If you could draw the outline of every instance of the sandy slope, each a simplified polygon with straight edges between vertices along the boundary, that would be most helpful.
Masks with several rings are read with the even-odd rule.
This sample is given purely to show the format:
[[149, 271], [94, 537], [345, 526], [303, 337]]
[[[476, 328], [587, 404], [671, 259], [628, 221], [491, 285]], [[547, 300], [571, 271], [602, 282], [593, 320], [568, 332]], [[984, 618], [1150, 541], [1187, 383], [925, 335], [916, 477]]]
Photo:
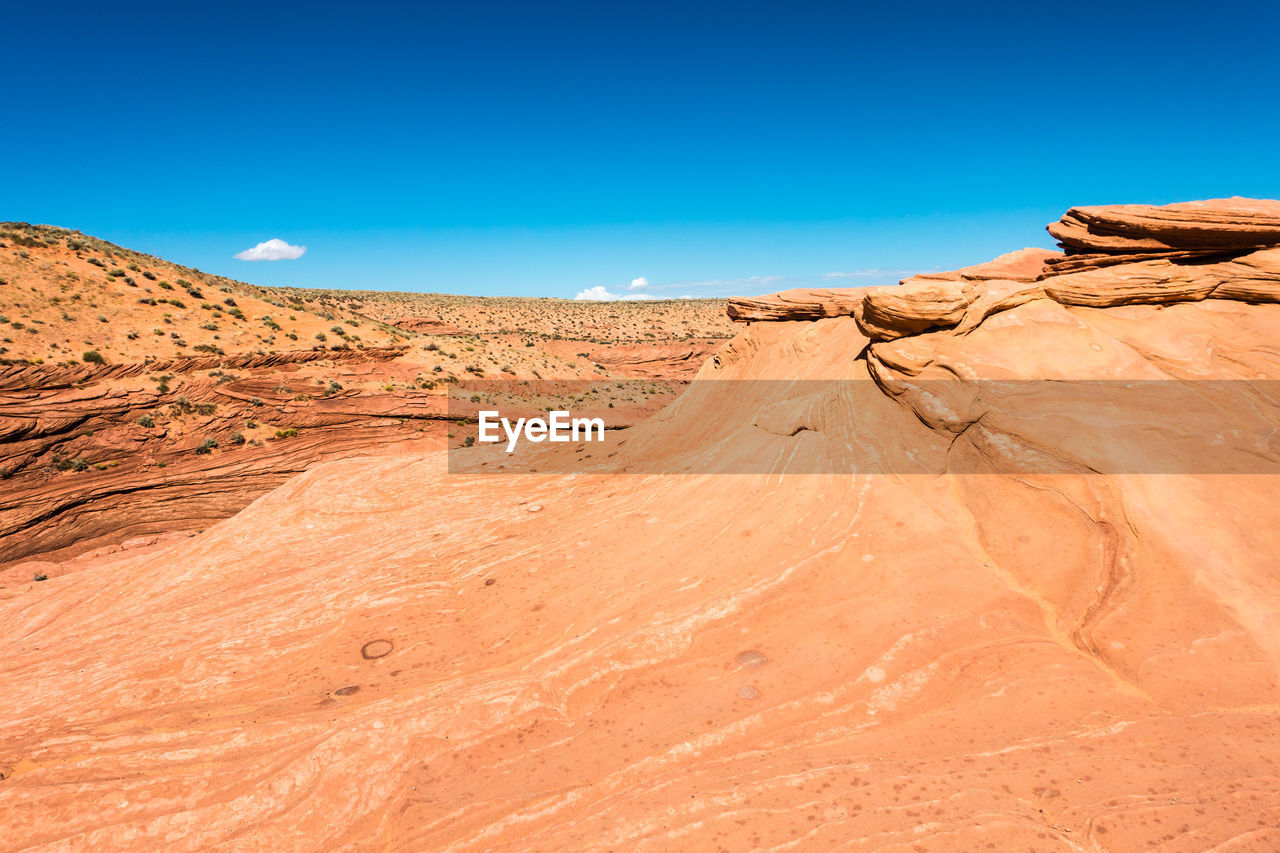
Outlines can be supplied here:
[[[751, 323], [709, 363], [680, 402], [612, 441], [606, 465], [695, 462], [689, 474], [449, 474], [439, 453], [342, 460], [311, 469], [196, 537], [134, 555], [127, 551], [0, 601], [4, 844], [11, 849], [696, 850], [1268, 850], [1280, 846], [1280, 690], [1275, 476], [1250, 473], [1277, 453], [1215, 444], [1212, 474], [1080, 473], [1116, 457], [1059, 418], [1044, 418], [1036, 395], [986, 397], [988, 413], [938, 408], [923, 383], [942, 380], [960, 392], [986, 380], [1105, 379], [1202, 392], [1204, 380], [1280, 379], [1280, 305], [1226, 298], [1097, 308], [1061, 303], [1044, 292], [992, 306], [1000, 280], [956, 279], [967, 300], [956, 317], [947, 291], [904, 289], [896, 322], [913, 324], [929, 310], [949, 324], [901, 334], [853, 309], [818, 319]], [[1109, 421], [1119, 439], [1175, 446], [1203, 435], [1205, 422], [1152, 405], [1168, 398], [1145, 391], [1121, 397]], [[1204, 397], [1223, 425], [1275, 432], [1280, 408], [1261, 385], [1228, 384]], [[1064, 469], [1042, 474], [1019, 463], [1028, 451], [1052, 451]], [[854, 457], [852, 473], [798, 473]], [[728, 473], [764, 458], [771, 473]]]

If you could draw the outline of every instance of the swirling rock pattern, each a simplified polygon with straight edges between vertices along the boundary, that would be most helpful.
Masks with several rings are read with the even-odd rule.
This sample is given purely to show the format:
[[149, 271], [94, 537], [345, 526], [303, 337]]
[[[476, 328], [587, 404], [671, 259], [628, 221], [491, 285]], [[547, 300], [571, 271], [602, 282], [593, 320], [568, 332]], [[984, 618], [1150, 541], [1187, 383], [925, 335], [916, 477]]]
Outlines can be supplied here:
[[[1280, 587], [1276, 574], [1278, 478], [1248, 475], [1249, 465], [1280, 455], [1275, 442], [1215, 477], [998, 473], [1012, 441], [1086, 461], [1108, 450], [1018, 395], [984, 401], [985, 411], [956, 414], [921, 392], [923, 381], [997, 379], [1249, 380], [1280, 377], [1280, 305], [1232, 296], [1273, 282], [1274, 256], [1260, 252], [1225, 264], [1209, 297], [1152, 302], [1166, 266], [1107, 286], [1105, 269], [1080, 282], [955, 278], [964, 311], [918, 331], [873, 338], [857, 308], [804, 322], [751, 322], [701, 370], [699, 379], [859, 380], [856, 392], [801, 398], [784, 383], [697, 382], [666, 411], [609, 439], [619, 460], [702, 454], [699, 472], [661, 476], [448, 474], [438, 453], [336, 461], [308, 471], [192, 539], [105, 555], [94, 565], [0, 591], [0, 812], [5, 846], [15, 849], [317, 850], [1267, 850], [1280, 848]], [[807, 462], [849, 453], [898, 458], [925, 476], [790, 474]], [[1204, 410], [1280, 425], [1280, 399], [1208, 399]], [[1194, 435], [1203, 425], [1136, 402], [1125, 417]], [[769, 474], [710, 476], [733, 453], [777, 462]], [[1054, 295], [1111, 292], [1119, 301], [1092, 306]]]

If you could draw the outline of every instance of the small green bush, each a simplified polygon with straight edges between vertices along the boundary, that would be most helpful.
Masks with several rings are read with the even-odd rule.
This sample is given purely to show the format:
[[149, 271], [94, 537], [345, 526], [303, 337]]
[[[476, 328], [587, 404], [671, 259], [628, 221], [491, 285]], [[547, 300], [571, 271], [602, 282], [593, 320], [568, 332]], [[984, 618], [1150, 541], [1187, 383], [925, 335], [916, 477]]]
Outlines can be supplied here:
[[92, 350], [83, 352], [82, 357], [83, 362], [88, 363], [92, 363], [101, 365], [105, 365], [106, 363], [105, 359], [101, 353], [96, 350]]

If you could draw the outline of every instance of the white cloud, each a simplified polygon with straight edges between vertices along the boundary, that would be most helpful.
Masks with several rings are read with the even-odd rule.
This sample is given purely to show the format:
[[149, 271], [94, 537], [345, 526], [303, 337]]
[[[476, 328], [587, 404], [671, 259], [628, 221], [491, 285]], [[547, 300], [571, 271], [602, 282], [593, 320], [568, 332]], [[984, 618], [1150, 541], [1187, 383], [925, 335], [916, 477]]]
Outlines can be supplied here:
[[306, 251], [306, 246], [293, 246], [280, 239], [273, 238], [233, 256], [237, 259], [248, 261], [273, 261], [300, 258]]
[[609, 292], [605, 286], [594, 286], [581, 291], [575, 295], [574, 301], [629, 301], [653, 299], [653, 296], [646, 294], [632, 294], [622, 295]]
[[628, 286], [628, 290], [634, 291], [638, 290], [642, 290], [648, 287], [649, 285], [647, 278], [642, 276], [634, 279], [631, 282]]
[[917, 274], [919, 270], [892, 270], [876, 268], [870, 268], [861, 270], [842, 272], [833, 272], [825, 273], [820, 277], [824, 280], [839, 280], [872, 281], [882, 284], [895, 284], [898, 280]]
[[603, 286], [595, 286], [582, 291], [575, 295], [574, 300], [579, 301], [617, 301], [620, 297], [616, 294], [611, 293]]

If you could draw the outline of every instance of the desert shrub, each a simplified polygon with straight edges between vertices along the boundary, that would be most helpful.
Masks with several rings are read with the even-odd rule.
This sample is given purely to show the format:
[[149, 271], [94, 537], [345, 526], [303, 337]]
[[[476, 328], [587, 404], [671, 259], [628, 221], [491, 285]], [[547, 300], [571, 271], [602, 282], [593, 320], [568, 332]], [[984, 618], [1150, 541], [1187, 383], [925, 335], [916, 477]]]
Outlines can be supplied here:
[[219, 447], [216, 439], [209, 437], [204, 440], [196, 449], [195, 453], [202, 455], [207, 455], [211, 453], [212, 449]]
[[326, 335], [322, 332], [317, 332], [315, 336], [316, 340], [323, 342], [327, 340]]
[[92, 265], [94, 265], [100, 268], [105, 268], [105, 263], [99, 259], [95, 257], [86, 258], [86, 262]]
[[43, 571], [38, 571], [34, 573], [33, 578], [33, 582], [42, 582], [48, 579], [48, 574]]
[[82, 352], [82, 360], [86, 363], [92, 363], [101, 365], [105, 365], [106, 363], [105, 359], [101, 353], [96, 350]]
[[170, 290], [170, 291], [174, 289], [170, 283], [166, 281], [160, 281], [158, 284], [159, 287], [166, 290]]
[[343, 386], [335, 380], [331, 380], [323, 393], [323, 397], [329, 397], [334, 395], [343, 389]]
[[279, 439], [295, 437], [299, 434], [297, 428], [289, 428], [287, 429], [277, 429], [275, 432], [275, 437]]
[[214, 355], [225, 355], [225, 352], [218, 346], [210, 344], [199, 344], [192, 347], [196, 351]]
[[263, 401], [259, 397], [254, 397], [249, 400], [250, 404], [256, 407], [260, 407], [264, 405]]
[[138, 302], [141, 304], [154, 306], [157, 305], [157, 301], [153, 298], [147, 297], [138, 298]]
[[108, 276], [112, 278], [117, 278], [124, 277], [126, 274], [124, 270], [118, 268], [114, 268], [108, 272]]
[[230, 442], [235, 445], [242, 445], [246, 443], [246, 440], [242, 433], [236, 431], [230, 437]]
[[142, 426], [147, 428], [151, 428], [155, 426], [154, 419], [148, 414], [144, 414], [137, 419], [137, 423]]
[[155, 281], [157, 278], [153, 272], [149, 271], [144, 271], [140, 274], [148, 280]]

